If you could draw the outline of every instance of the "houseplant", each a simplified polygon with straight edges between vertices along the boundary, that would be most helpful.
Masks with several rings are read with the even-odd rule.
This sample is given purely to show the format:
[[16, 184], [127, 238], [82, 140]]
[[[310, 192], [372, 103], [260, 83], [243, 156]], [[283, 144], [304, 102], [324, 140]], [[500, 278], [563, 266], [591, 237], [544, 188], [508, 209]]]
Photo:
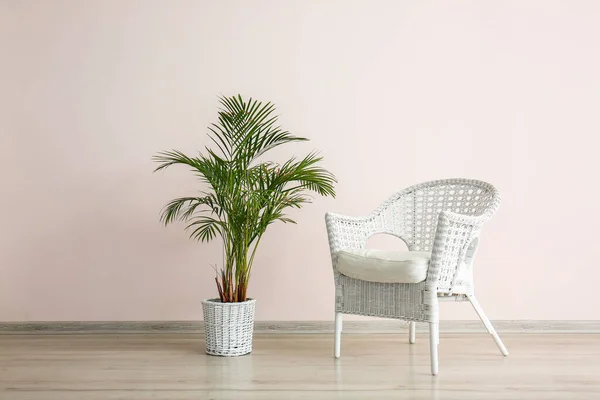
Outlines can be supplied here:
[[203, 189], [196, 197], [183, 197], [172, 200], [162, 209], [161, 220], [166, 225], [175, 221], [184, 221], [192, 239], [207, 242], [219, 237], [223, 240], [224, 261], [215, 278], [219, 298], [203, 301], [206, 336], [206, 350], [209, 354], [230, 356], [246, 354], [251, 351], [255, 300], [246, 297], [254, 259], [261, 240], [269, 225], [277, 221], [295, 223], [285, 212], [291, 208], [300, 208], [311, 200], [310, 192], [325, 196], [334, 196], [335, 176], [320, 166], [322, 158], [313, 152], [300, 159], [293, 157], [282, 163], [267, 160], [268, 151], [285, 144], [309, 140], [280, 129], [274, 105], [250, 99], [246, 101], [239, 95], [219, 98], [221, 107], [218, 112], [218, 122], [210, 125], [208, 135], [214, 146], [195, 156], [188, 156], [179, 151], [161, 152], [153, 158], [159, 165], [156, 172], [177, 164], [188, 166], [203, 182]]

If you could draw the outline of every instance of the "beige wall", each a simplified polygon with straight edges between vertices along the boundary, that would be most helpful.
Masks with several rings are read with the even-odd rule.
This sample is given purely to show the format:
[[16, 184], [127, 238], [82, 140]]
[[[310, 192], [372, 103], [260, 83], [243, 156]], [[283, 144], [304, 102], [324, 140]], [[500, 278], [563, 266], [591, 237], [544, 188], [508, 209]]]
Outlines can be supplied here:
[[[485, 229], [477, 267], [478, 297], [492, 319], [600, 319], [595, 290], [600, 280], [598, 233], [598, 150], [600, 90], [600, 2], [592, 1], [132, 1], [0, 1], [0, 171], [2, 216], [0, 226], [0, 321], [53, 320], [184, 320], [201, 318], [200, 300], [215, 295], [211, 265], [221, 260], [217, 244], [201, 245], [188, 240], [180, 225], [165, 229], [158, 222], [158, 211], [169, 198], [193, 193], [196, 181], [183, 169], [153, 175], [150, 158], [156, 151], [175, 148], [191, 152], [206, 145], [205, 126], [214, 120], [218, 94], [239, 94], [276, 102], [285, 128], [314, 140], [281, 155], [320, 149], [328, 166], [339, 178], [338, 199], [320, 199], [297, 215], [299, 226], [275, 225], [266, 237], [257, 259], [249, 294], [259, 299], [258, 320], [324, 320], [332, 318], [333, 286], [323, 215], [327, 210], [356, 215], [366, 213], [394, 191], [417, 182], [444, 177], [474, 177], [495, 183], [504, 195], [501, 210]], [[443, 304], [442, 317], [452, 319], [476, 318], [467, 305]]]

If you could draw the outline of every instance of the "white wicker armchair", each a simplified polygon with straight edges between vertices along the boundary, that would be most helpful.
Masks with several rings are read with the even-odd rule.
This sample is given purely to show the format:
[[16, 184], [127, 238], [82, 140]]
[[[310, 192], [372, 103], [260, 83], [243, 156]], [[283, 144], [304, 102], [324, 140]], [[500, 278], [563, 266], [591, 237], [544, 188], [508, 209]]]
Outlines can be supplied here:
[[[409, 343], [415, 343], [415, 322], [428, 322], [430, 333], [431, 371], [434, 376], [438, 371], [439, 318], [438, 305], [439, 300], [469, 301], [494, 339], [503, 355], [509, 355], [507, 350], [475, 298], [473, 280], [472, 267], [482, 225], [494, 214], [500, 203], [499, 192], [491, 185], [481, 181], [462, 179], [450, 179], [427, 182], [413, 186], [399, 192], [386, 201], [368, 216], [360, 218], [349, 217], [330, 213], [326, 214], [326, 222], [332, 259], [335, 284], [335, 334], [334, 355], [337, 359], [340, 355], [342, 323], [342, 314], [351, 314], [399, 319], [409, 321]], [[349, 256], [368, 267], [371, 259], [364, 250], [368, 238], [377, 233], [386, 233], [402, 239], [407, 245], [409, 252], [395, 256], [400, 263], [415, 255], [425, 260], [423, 266], [423, 276], [417, 281], [395, 277], [378, 280], [377, 276], [364, 278], [360, 275], [349, 276], [340, 272], [340, 256]], [[395, 270], [393, 264], [387, 271]], [[383, 270], [376, 266], [377, 271]]]

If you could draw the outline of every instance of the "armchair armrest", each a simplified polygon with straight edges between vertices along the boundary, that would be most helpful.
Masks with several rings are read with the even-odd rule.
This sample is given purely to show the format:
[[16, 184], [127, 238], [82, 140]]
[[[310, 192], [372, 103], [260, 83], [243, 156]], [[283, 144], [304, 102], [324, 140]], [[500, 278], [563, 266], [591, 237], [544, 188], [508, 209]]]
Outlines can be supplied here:
[[451, 293], [456, 282], [457, 272], [460, 263], [464, 261], [472, 243], [479, 236], [483, 223], [489, 218], [487, 215], [471, 216], [448, 211], [442, 211], [438, 218], [438, 222], [433, 244], [431, 261], [428, 269], [427, 278], [428, 282], [437, 286], [438, 291]]
[[373, 216], [359, 217], [353, 217], [332, 213], [326, 213], [325, 219], [332, 258], [335, 253], [342, 250], [360, 249], [364, 247], [368, 238], [371, 234], [370, 223], [373, 219]]

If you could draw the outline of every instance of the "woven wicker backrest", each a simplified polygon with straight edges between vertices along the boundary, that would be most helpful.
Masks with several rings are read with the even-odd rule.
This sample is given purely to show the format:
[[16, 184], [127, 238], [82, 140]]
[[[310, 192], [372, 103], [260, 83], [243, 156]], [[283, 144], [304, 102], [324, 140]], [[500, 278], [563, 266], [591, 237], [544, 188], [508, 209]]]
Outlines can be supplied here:
[[401, 238], [406, 242], [409, 249], [415, 251], [431, 251], [438, 221], [438, 217], [441, 211], [449, 211], [464, 215], [484, 217], [485, 220], [491, 217], [498, 207], [500, 199], [498, 191], [491, 185], [481, 181], [461, 179], [449, 179], [422, 183], [405, 189], [393, 196], [381, 205], [374, 213], [382, 219], [385, 231]]

